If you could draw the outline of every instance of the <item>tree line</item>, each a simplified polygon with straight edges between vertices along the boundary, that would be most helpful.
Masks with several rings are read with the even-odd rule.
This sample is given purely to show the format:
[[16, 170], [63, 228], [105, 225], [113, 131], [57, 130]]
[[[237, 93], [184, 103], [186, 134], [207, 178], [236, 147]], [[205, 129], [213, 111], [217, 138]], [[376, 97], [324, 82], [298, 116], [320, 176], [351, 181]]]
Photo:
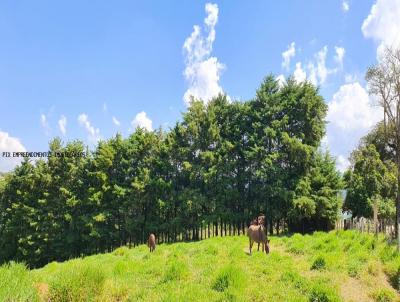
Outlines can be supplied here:
[[395, 221], [395, 231], [397, 239], [397, 248], [400, 252], [400, 130], [400, 48], [386, 47], [380, 55], [378, 62], [367, 70], [366, 77], [369, 93], [374, 96], [376, 102], [383, 110], [383, 120], [376, 125], [366, 136], [362, 138], [358, 147], [353, 152], [351, 156], [351, 164], [344, 177], [348, 194], [345, 201], [345, 207], [350, 208], [355, 216], [372, 218], [375, 207], [378, 214], [378, 218]]
[[327, 107], [317, 88], [308, 82], [298, 83], [290, 77], [282, 86], [271, 74], [262, 82], [253, 99], [243, 102], [231, 101], [224, 95], [219, 95], [207, 103], [193, 99], [180, 121], [167, 131], [160, 129], [151, 132], [138, 127], [127, 139], [118, 134], [107, 140], [99, 141], [92, 152], [80, 141], [62, 142], [58, 137], [49, 142], [49, 150], [55, 152], [88, 152], [86, 157], [54, 157], [33, 162], [26, 158], [22, 163], [0, 180], [0, 262], [12, 260], [24, 261], [33, 266], [40, 266], [52, 261], [107, 251], [124, 244], [139, 244], [145, 242], [149, 233], [154, 233], [165, 242], [180, 240], [196, 240], [212, 235], [242, 233], [250, 220], [261, 213], [265, 214], [269, 231], [285, 226], [289, 231], [327, 230], [333, 227], [342, 204], [338, 192], [343, 186], [340, 173], [336, 169], [334, 160], [327, 151], [321, 149], [320, 142], [325, 133]]

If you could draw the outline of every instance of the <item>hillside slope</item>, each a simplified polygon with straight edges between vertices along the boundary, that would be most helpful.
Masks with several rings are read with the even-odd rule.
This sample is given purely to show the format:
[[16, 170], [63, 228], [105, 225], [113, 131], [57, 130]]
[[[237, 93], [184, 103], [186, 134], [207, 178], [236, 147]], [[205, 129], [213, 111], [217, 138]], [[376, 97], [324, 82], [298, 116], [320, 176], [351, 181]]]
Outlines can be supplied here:
[[130, 249], [122, 247], [109, 254], [101, 254], [60, 263], [51, 263], [41, 269], [29, 271], [22, 265], [13, 263], [0, 267], [0, 301], [78, 301], [305, 301], [399, 301], [400, 296], [392, 286], [398, 280], [400, 259], [393, 247], [387, 245], [381, 237], [378, 241], [372, 236], [349, 231], [341, 231], [302, 236], [297, 234], [290, 237], [271, 237], [271, 253], [267, 255], [255, 250], [251, 256], [247, 253], [248, 241], [246, 237], [229, 237], [208, 239], [200, 242], [182, 243], [158, 245], [155, 252], [150, 254], [145, 246]]

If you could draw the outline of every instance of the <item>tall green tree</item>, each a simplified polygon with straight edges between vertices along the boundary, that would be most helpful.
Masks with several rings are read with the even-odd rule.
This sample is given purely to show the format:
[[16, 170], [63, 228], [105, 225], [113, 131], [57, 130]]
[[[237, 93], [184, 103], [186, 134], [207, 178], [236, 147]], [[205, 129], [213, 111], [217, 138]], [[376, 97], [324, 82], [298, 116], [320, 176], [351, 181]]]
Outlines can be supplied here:
[[351, 168], [345, 173], [345, 178], [347, 193], [345, 201], [345, 207], [352, 210], [354, 216], [372, 218], [374, 203], [378, 201], [378, 207], [385, 211], [381, 211], [381, 215], [386, 216], [394, 212], [394, 202], [397, 188], [396, 179], [396, 173], [393, 165], [386, 166], [382, 161], [374, 145], [367, 145], [353, 152], [351, 160], [352, 162]]

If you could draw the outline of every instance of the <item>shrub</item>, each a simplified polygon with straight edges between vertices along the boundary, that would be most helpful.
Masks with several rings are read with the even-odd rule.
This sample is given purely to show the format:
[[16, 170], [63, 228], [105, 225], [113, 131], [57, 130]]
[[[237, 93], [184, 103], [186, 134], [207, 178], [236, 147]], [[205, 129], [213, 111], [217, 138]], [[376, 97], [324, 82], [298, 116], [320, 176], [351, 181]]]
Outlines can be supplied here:
[[367, 266], [367, 270], [368, 274], [372, 275], [373, 276], [378, 276], [380, 267], [378, 261], [372, 260], [374, 261], [370, 261]]
[[293, 271], [287, 271], [283, 273], [280, 278], [280, 281], [286, 284], [292, 284], [295, 288], [301, 290], [299, 291], [305, 292], [307, 288], [307, 280], [303, 277], [297, 272]]
[[311, 270], [322, 270], [326, 268], [326, 261], [324, 257], [320, 255], [313, 261], [312, 267], [311, 265]]
[[0, 301], [38, 301], [39, 299], [37, 292], [33, 285], [32, 279], [31, 279], [29, 271], [24, 264], [20, 263], [10, 262], [10, 263], [0, 266]]
[[379, 289], [372, 294], [372, 298], [377, 302], [391, 302], [393, 301], [395, 297], [394, 293], [387, 289]]
[[100, 293], [106, 276], [100, 266], [84, 262], [81, 260], [76, 260], [69, 263], [60, 270], [50, 282], [50, 300], [63, 302], [66, 301], [90, 301]]
[[340, 299], [334, 290], [328, 287], [321, 283], [317, 283], [317, 284], [313, 286], [310, 292], [309, 297], [309, 302], [338, 302], [341, 300]]
[[223, 292], [230, 287], [237, 288], [243, 287], [242, 286], [244, 281], [244, 277], [242, 271], [231, 265], [228, 265], [219, 271], [219, 272], [214, 280], [212, 284], [212, 289], [221, 292]]
[[180, 261], [174, 260], [167, 268], [165, 272], [163, 281], [166, 282], [174, 280], [181, 280], [186, 274], [188, 270], [186, 264]]
[[399, 290], [400, 288], [400, 266], [398, 262], [399, 261], [393, 261], [385, 265], [384, 270], [386, 274], [389, 278], [389, 280], [391, 284], [395, 289]]
[[129, 248], [125, 246], [121, 246], [123, 247], [120, 247], [114, 250], [113, 255], [118, 256], [124, 256], [128, 254], [129, 250]]
[[351, 261], [350, 263], [349, 261], [347, 268], [347, 272], [350, 277], [357, 278], [359, 277], [359, 275], [361, 267], [360, 263], [357, 261]]

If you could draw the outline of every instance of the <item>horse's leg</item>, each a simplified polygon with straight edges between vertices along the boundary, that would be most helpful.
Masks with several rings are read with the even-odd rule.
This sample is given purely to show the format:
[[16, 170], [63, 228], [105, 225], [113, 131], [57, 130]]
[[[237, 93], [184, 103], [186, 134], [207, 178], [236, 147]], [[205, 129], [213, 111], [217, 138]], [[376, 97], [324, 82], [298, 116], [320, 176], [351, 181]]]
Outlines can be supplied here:
[[252, 248], [252, 241], [250, 237], [249, 238], [249, 251], [251, 256], [252, 250], [251, 252]]
[[259, 251], [260, 246], [260, 242], [258, 242], [258, 246], [257, 251]]

